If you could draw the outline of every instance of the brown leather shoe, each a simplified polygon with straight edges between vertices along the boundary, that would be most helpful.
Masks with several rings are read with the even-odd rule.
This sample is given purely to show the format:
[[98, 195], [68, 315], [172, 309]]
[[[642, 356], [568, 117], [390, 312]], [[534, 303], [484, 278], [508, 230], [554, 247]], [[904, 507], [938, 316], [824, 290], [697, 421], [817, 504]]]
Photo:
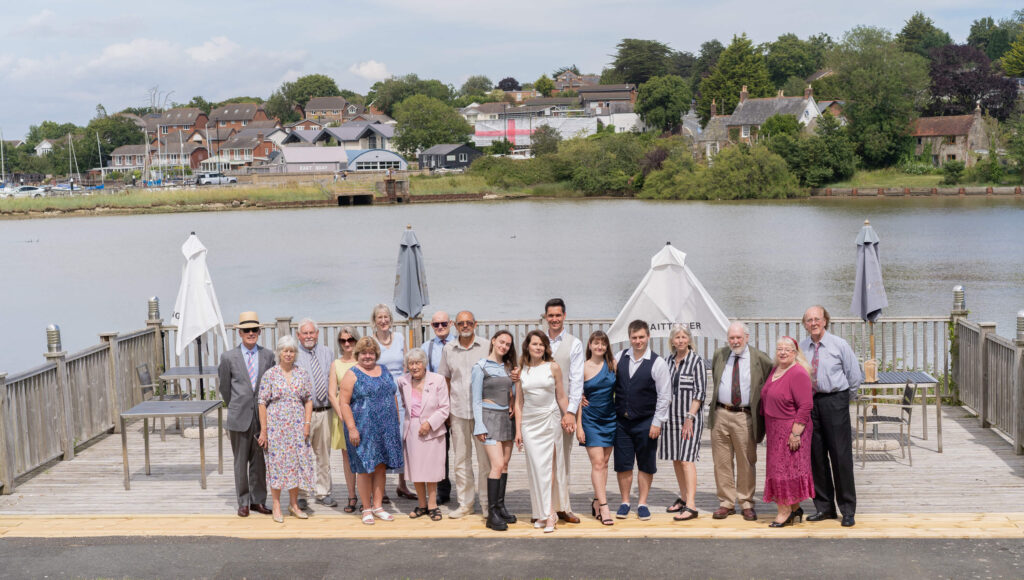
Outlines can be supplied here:
[[273, 514], [272, 510], [268, 508], [263, 504], [251, 504], [251, 510], [261, 514], [268, 515]]
[[240, 517], [248, 517], [250, 512], [250, 510], [248, 506], [240, 506], [237, 511], [237, 515]]
[[580, 518], [571, 512], [566, 512], [560, 511], [556, 513], [559, 519], [560, 520], [568, 523], [575, 524], [580, 523]]
[[713, 519], [724, 519], [730, 515], [733, 515], [736, 511], [732, 508], [721, 507], [714, 511], [712, 515]]
[[753, 508], [748, 508], [742, 510], [743, 519], [747, 521], [757, 521], [757, 514]]

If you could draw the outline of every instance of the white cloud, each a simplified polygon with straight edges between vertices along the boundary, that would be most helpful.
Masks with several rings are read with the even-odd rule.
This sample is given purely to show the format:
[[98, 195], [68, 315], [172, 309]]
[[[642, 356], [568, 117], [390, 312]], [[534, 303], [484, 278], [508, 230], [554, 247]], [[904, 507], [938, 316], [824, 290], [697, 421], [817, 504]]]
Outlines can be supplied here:
[[44, 9], [39, 13], [29, 17], [26, 21], [28, 26], [33, 27], [48, 26], [53, 21], [55, 14], [52, 10]]
[[386, 65], [371, 59], [363, 62], [351, 65], [348, 70], [353, 74], [369, 81], [380, 81], [388, 78], [392, 75], [388, 71]]
[[199, 46], [186, 49], [186, 51], [195, 61], [206, 63], [223, 60], [231, 56], [240, 46], [233, 42], [226, 37], [222, 36], [217, 36]]

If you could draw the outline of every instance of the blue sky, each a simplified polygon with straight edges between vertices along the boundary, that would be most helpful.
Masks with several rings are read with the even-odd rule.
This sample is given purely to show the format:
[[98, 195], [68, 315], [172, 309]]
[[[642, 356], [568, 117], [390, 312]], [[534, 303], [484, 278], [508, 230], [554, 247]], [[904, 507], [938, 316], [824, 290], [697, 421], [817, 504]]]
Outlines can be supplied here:
[[[562, 65], [576, 64], [584, 72], [598, 72], [610, 62], [618, 40], [629, 37], [660, 40], [679, 50], [696, 51], [702, 42], [716, 37], [727, 45], [733, 34], [746, 33], [758, 44], [790, 31], [804, 37], [824, 31], [837, 39], [856, 24], [880, 26], [896, 32], [922, 3], [899, 0], [859, 0], [853, 10], [848, 2], [640, 0], [626, 2], [607, 0], [521, 0], [511, 3], [476, 0], [394, 0], [271, 2], [264, 0], [144, 3], [118, 0], [5, 3], [0, 26], [0, 127], [7, 139], [23, 136], [31, 125], [46, 120], [86, 124], [100, 102], [111, 112], [148, 103], [149, 88], [157, 87], [173, 101], [186, 102], [195, 94], [212, 101], [243, 95], [267, 97], [281, 83], [307, 73], [326, 73], [342, 87], [363, 93], [378, 79], [412, 72], [459, 86], [471, 74], [485, 74], [495, 82], [508, 75], [526, 83]], [[1008, 17], [1014, 8], [1003, 0], [935, 0], [925, 13], [959, 42], [965, 41], [972, 20], [985, 16]]]

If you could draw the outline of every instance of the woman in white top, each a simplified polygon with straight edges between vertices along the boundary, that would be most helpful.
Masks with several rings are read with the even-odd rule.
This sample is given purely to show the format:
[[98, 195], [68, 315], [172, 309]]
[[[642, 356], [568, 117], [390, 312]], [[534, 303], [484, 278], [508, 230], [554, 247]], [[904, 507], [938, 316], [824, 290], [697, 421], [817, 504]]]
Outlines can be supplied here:
[[541, 330], [534, 330], [527, 334], [523, 347], [519, 385], [515, 392], [516, 445], [521, 449], [525, 448], [533, 516], [537, 528], [544, 527], [544, 533], [553, 532], [557, 521], [556, 512], [552, 509], [553, 485], [553, 469], [562, 458], [562, 439], [560, 419], [568, 405], [568, 398], [562, 384], [562, 373], [557, 363], [553, 360], [548, 337]]
[[[406, 351], [405, 339], [403, 334], [392, 330], [393, 317], [390, 308], [384, 304], [377, 304], [372, 310], [373, 336], [380, 349], [380, 357], [377, 362], [389, 372], [397, 385], [397, 381], [404, 373], [404, 362]], [[419, 497], [407, 487], [404, 475], [401, 471], [398, 475], [397, 496], [416, 501]], [[400, 424], [400, 432], [404, 433], [404, 419], [405, 415], [402, 399], [398, 398]], [[384, 503], [391, 503], [385, 493]]]

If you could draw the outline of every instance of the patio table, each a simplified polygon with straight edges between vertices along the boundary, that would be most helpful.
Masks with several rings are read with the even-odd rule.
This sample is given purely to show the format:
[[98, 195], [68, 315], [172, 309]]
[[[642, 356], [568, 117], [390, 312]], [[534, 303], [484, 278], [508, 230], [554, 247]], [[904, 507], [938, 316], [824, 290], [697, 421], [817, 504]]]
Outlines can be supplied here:
[[217, 408], [218, 446], [218, 474], [223, 473], [223, 406], [221, 400], [179, 401], [166, 401], [152, 400], [143, 402], [120, 414], [123, 467], [124, 467], [124, 485], [126, 490], [130, 490], [130, 474], [127, 447], [126, 419], [142, 417], [143, 421], [143, 434], [145, 450], [145, 474], [150, 476], [150, 454], [148, 422], [150, 418], [185, 417], [197, 418], [199, 423], [200, 473], [201, 488], [206, 489], [205, 418], [210, 411]]

